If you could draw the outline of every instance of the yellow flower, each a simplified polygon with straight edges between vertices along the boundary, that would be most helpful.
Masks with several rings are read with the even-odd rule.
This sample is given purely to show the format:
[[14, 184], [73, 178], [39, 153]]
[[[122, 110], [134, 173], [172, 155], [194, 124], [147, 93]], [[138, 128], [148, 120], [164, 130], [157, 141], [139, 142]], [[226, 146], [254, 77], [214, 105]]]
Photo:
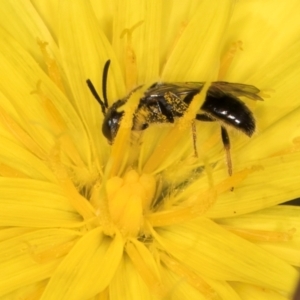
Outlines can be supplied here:
[[[245, 1], [216, 0], [192, 1], [79, 1], [5, 1], [1, 5], [0, 38], [0, 96], [0, 226], [0, 299], [7, 299], [241, 299], [291, 299], [299, 275], [300, 225], [299, 208], [277, 204], [299, 197], [300, 167], [300, 95], [298, 84], [300, 77], [300, 36], [299, 1]], [[260, 89], [264, 102], [244, 101], [256, 116], [258, 130], [251, 139], [233, 130], [229, 132], [232, 146], [233, 176], [228, 176], [217, 122], [211, 123], [197, 122], [196, 145], [199, 156], [195, 157], [191, 126], [195, 113], [203, 102], [210, 82], [218, 80], [253, 85]], [[169, 82], [206, 82], [201, 93], [194, 98], [187, 112], [174, 124], [151, 124], [145, 131], [132, 131], [132, 116], [145, 90], [156, 81]], [[143, 86], [131, 94], [124, 108], [125, 113], [113, 145], [109, 145], [101, 131], [103, 117], [100, 106], [91, 94], [86, 84], [87, 79], [91, 80], [102, 98], [102, 69], [107, 59], [111, 60], [107, 85], [109, 104], [126, 96], [134, 87]]]

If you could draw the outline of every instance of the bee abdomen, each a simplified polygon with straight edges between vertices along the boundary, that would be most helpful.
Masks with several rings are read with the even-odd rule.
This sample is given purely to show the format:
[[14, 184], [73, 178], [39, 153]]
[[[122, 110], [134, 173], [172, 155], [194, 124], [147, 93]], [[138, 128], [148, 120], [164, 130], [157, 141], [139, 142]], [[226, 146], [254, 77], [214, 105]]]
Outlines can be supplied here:
[[228, 125], [240, 130], [248, 136], [251, 137], [255, 130], [255, 120], [252, 113], [246, 105], [240, 100], [232, 95], [225, 94], [220, 97], [216, 97], [209, 95], [207, 95], [206, 99], [201, 109], [210, 116]]

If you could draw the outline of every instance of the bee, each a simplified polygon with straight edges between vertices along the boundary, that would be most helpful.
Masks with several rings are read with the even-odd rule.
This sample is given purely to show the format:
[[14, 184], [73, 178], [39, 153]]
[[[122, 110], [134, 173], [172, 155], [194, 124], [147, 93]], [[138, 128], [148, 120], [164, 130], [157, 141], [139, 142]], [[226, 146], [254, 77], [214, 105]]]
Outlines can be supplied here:
[[[259, 95], [260, 90], [254, 86], [240, 83], [233, 83], [222, 81], [211, 82], [211, 84], [207, 91], [205, 101], [199, 109], [199, 113], [195, 114], [195, 120], [206, 122], [219, 122], [221, 126], [221, 138], [226, 153], [226, 157], [229, 175], [232, 176], [232, 165], [230, 151], [230, 141], [228, 132], [226, 128], [228, 126], [240, 131], [249, 137], [251, 137], [255, 131], [256, 127], [255, 119], [251, 111], [239, 97], [245, 97], [254, 100], [263, 100]], [[174, 123], [176, 119], [182, 117], [188, 108], [195, 95], [199, 94], [204, 86], [205, 82], [177, 82], [173, 83], [161, 82], [156, 82], [146, 90], [140, 101], [133, 117], [133, 125], [132, 130], [145, 130], [150, 124], [157, 123]], [[103, 101], [100, 97], [92, 83], [88, 78], [86, 82], [91, 92], [100, 105], [104, 116], [104, 120], [102, 126], [102, 132], [109, 142], [112, 143], [118, 131], [121, 120], [124, 114], [122, 107], [128, 100], [131, 94], [142, 86], [138, 87], [124, 98], [118, 100], [109, 107], [107, 98], [106, 87], [107, 78], [110, 61], [109, 59], [104, 66], [102, 80], [102, 87]]]

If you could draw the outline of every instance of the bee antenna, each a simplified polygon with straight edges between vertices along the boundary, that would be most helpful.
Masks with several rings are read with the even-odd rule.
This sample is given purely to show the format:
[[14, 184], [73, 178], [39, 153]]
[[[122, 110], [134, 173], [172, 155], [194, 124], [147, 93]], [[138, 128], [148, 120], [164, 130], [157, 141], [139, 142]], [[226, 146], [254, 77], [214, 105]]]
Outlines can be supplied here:
[[91, 92], [94, 97], [98, 102], [100, 104], [103, 115], [105, 116], [107, 107], [103, 101], [101, 99], [94, 86], [90, 80], [91, 79], [87, 79], [86, 82]]
[[104, 104], [106, 108], [108, 107], [107, 92], [107, 84], [108, 72], [110, 64], [110, 60], [107, 60], [104, 66], [102, 78], [102, 91], [104, 102]]
[[103, 115], [105, 116], [107, 108], [108, 108], [107, 91], [107, 85], [108, 71], [110, 63], [110, 60], [107, 60], [104, 67], [102, 77], [102, 92], [104, 101], [103, 102], [90, 79], [87, 79], [86, 82], [91, 92], [94, 97], [98, 102], [100, 104]]

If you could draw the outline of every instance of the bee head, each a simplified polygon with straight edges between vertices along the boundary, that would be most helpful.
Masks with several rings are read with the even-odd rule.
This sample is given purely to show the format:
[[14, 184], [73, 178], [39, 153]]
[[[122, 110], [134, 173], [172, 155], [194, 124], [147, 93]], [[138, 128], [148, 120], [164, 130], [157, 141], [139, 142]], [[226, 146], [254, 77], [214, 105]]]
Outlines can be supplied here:
[[122, 117], [123, 117], [124, 111], [118, 111], [117, 109], [126, 103], [122, 100], [118, 100], [118, 101], [114, 103], [111, 107], [107, 109], [102, 126], [102, 132], [103, 134], [107, 139], [110, 144], [112, 143], [118, 131]]
[[118, 131], [120, 124], [121, 119], [123, 115], [123, 112], [118, 112], [117, 109], [125, 103], [120, 100], [115, 103], [110, 107], [108, 107], [107, 92], [107, 83], [108, 71], [110, 64], [110, 59], [105, 64], [103, 71], [102, 80], [102, 87], [103, 101], [100, 97], [90, 79], [87, 79], [86, 82], [92, 94], [97, 101], [100, 105], [104, 118], [102, 126], [102, 133], [107, 139], [111, 145]]

